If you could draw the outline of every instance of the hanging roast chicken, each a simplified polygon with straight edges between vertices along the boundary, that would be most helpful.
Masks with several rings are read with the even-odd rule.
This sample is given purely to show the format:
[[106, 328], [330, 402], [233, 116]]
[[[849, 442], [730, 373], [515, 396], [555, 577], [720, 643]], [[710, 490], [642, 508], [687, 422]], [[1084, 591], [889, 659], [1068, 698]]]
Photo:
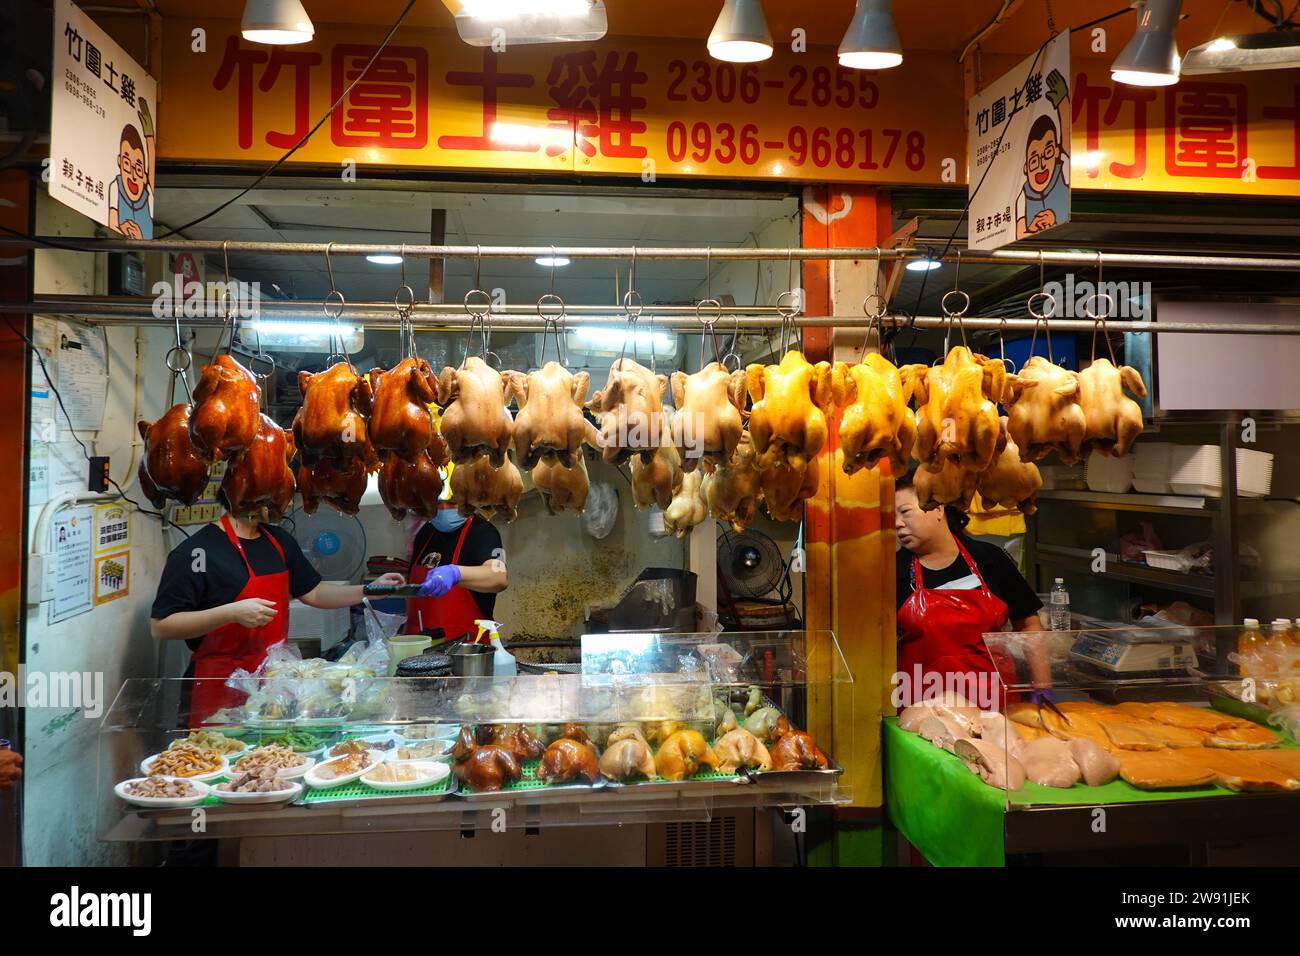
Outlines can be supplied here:
[[950, 350], [942, 365], [936, 367], [916, 366], [915, 396], [918, 400], [916, 458], [932, 471], [938, 471], [943, 462], [951, 462], [973, 472], [983, 471], [993, 460], [1000, 432], [997, 404], [1003, 399], [1006, 387], [1006, 368], [1002, 362], [975, 355], [965, 346], [956, 346]]
[[264, 507], [271, 522], [278, 522], [290, 510], [295, 490], [294, 475], [289, 464], [295, 454], [293, 435], [281, 428], [267, 415], [259, 413], [259, 427], [254, 440], [227, 468], [220, 490], [222, 502], [229, 512], [237, 517], [259, 517]]
[[745, 373], [740, 370], [729, 372], [721, 362], [712, 362], [696, 373], [674, 372], [670, 380], [676, 410], [673, 421], [673, 436], [686, 472], [694, 471], [703, 459], [709, 466], [730, 461], [744, 430], [742, 416], [745, 400]]
[[749, 433], [744, 431], [729, 464], [717, 464], [711, 474], [706, 475], [703, 483], [704, 495], [711, 515], [718, 520], [730, 523], [737, 532], [742, 531], [752, 523], [761, 491], [761, 477], [755, 466], [756, 456]]
[[388, 455], [379, 471], [378, 487], [381, 498], [395, 520], [403, 520], [408, 513], [430, 520], [438, 509], [438, 503], [444, 484], [439, 468], [448, 462], [445, 444], [439, 434], [435, 433], [434, 442], [419, 455], [414, 465], [393, 454]]
[[160, 510], [168, 499], [187, 505], [193, 505], [203, 493], [208, 481], [209, 464], [198, 454], [191, 441], [189, 427], [192, 407], [185, 403], [177, 403], [155, 422], [139, 421], [136, 425], [145, 444], [144, 454], [138, 469], [138, 478], [142, 493]]
[[1074, 464], [1079, 460], [1087, 421], [1079, 401], [1079, 375], [1065, 369], [1040, 356], [1031, 356], [1018, 374], [1010, 378], [1010, 386], [1005, 397], [1007, 412], [1007, 432], [1024, 462], [1038, 461], [1054, 450], [1064, 464]]
[[683, 474], [680, 457], [676, 448], [669, 440], [667, 426], [663, 431], [663, 443], [647, 463], [640, 454], [631, 458], [631, 483], [635, 508], [640, 509], [656, 503], [660, 509], [667, 509], [682, 483]]
[[786, 353], [779, 365], [750, 365], [746, 371], [746, 380], [752, 404], [748, 427], [756, 455], [755, 465], [761, 472], [782, 463], [801, 470], [806, 462], [817, 455], [825, 445], [828, 434], [828, 416], [833, 409], [832, 366], [827, 362], [809, 363], [799, 351], [791, 350]]
[[602, 456], [607, 463], [619, 464], [638, 454], [644, 462], [666, 441], [662, 402], [669, 378], [645, 368], [634, 360], [625, 357], [613, 362], [606, 386], [592, 397], [589, 407], [599, 416]]
[[295, 441], [304, 466], [312, 467], [322, 460], [334, 463], [341, 472], [349, 472], [355, 462], [368, 470], [378, 463], [368, 435], [367, 420], [373, 412], [372, 387], [370, 381], [361, 375], [347, 362], [338, 362], [321, 373], [299, 372], [298, 381], [303, 397], [301, 407], [293, 422]]
[[327, 460], [319, 460], [315, 466], [310, 467], [300, 461], [297, 473], [297, 485], [302, 497], [302, 509], [308, 514], [314, 514], [322, 500], [344, 514], [354, 515], [358, 513], [361, 499], [367, 487], [368, 473], [359, 461], [355, 461], [346, 466], [339, 466]]
[[1142, 407], [1124, 393], [1125, 389], [1140, 398], [1145, 398], [1147, 390], [1139, 372], [1130, 366], [1116, 367], [1109, 359], [1099, 358], [1078, 374], [1079, 384], [1079, 403], [1086, 420], [1083, 445], [1084, 454], [1094, 449], [1109, 457], [1123, 457], [1143, 430]]
[[992, 465], [986, 470], [977, 475], [977, 488], [984, 505], [1019, 510], [1025, 516], [1036, 512], [1035, 498], [1043, 483], [1037, 466], [1031, 462], [1023, 462], [1018, 446], [1008, 433], [1009, 418], [1001, 417], [1003, 439], [999, 444], [999, 450]]
[[220, 354], [211, 364], [204, 367], [198, 384], [193, 393], [193, 407], [189, 421], [190, 438], [194, 448], [201, 456], [210, 461], [232, 458], [253, 444], [259, 430], [260, 415], [260, 390], [252, 373], [227, 354]]
[[430, 445], [435, 430], [429, 405], [436, 400], [436, 381], [426, 360], [414, 357], [406, 357], [390, 370], [373, 369], [368, 373], [373, 400], [370, 422], [370, 441], [377, 453], [392, 452], [414, 465], [419, 454]]
[[764, 502], [770, 517], [777, 521], [796, 521], [802, 519], [804, 502], [815, 495], [820, 479], [821, 471], [820, 458], [809, 458], [804, 466], [800, 468], [789, 465], [777, 465], [760, 473], [760, 485]]
[[872, 468], [884, 457], [890, 462], [892, 475], [905, 474], [917, 433], [916, 418], [909, 405], [914, 389], [918, 366], [906, 366], [901, 370], [880, 353], [867, 353], [860, 364], [837, 363], [835, 369], [837, 393], [845, 405], [838, 429], [839, 443], [843, 453], [842, 468], [849, 476], [863, 468]]
[[590, 488], [590, 483], [583, 455], [579, 452], [572, 467], [567, 467], [559, 462], [539, 461], [531, 473], [534, 485], [542, 495], [549, 513], [554, 514], [569, 511], [579, 514], [583, 513]]
[[506, 407], [505, 382], [502, 375], [477, 356], [468, 356], [460, 369], [445, 367], [438, 380], [439, 403], [445, 408], [441, 423], [441, 429], [454, 463], [461, 466], [483, 455], [490, 456], [492, 465], [502, 467], [506, 461], [506, 452], [510, 445], [513, 431], [513, 421]]
[[928, 511], [940, 506], [950, 504], [964, 511], [968, 510], [977, 487], [979, 473], [965, 466], [946, 460], [941, 463], [938, 471], [931, 472], [927, 467], [916, 470], [913, 480], [919, 506], [924, 510]]
[[454, 468], [450, 481], [452, 498], [461, 514], [467, 516], [477, 512], [490, 520], [501, 510], [505, 513], [508, 521], [513, 521], [517, 515], [518, 502], [523, 493], [522, 476], [513, 461], [507, 456], [500, 467], [495, 467], [488, 455]]
[[664, 518], [665, 528], [667, 532], [681, 538], [694, 527], [702, 523], [708, 516], [709, 511], [708, 504], [703, 495], [703, 472], [699, 470], [683, 473], [680, 486], [665, 511]]
[[596, 431], [583, 415], [590, 377], [588, 372], [569, 373], [559, 362], [551, 361], [537, 371], [527, 374], [512, 371], [506, 373], [505, 402], [513, 396], [519, 409], [514, 418], [513, 439], [519, 464], [529, 471], [540, 461], [557, 462], [566, 468], [574, 465], [583, 443], [595, 446], [599, 443]]

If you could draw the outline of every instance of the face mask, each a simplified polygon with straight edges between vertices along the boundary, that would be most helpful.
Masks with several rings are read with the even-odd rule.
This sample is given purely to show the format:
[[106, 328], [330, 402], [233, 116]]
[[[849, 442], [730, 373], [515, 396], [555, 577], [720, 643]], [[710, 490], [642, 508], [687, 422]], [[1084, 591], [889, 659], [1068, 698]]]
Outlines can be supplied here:
[[431, 521], [436, 530], [446, 533], [460, 529], [465, 523], [467, 518], [461, 515], [458, 510], [454, 509], [441, 509], [437, 511]]

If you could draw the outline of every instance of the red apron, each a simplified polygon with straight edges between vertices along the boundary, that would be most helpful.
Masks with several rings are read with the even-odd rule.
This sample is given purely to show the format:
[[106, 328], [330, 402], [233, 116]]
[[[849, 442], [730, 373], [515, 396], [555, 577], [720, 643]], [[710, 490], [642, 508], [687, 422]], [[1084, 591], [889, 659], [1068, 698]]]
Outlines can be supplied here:
[[[449, 640], [467, 633], [476, 633], [475, 621], [484, 617], [471, 591], [457, 584], [442, 598], [428, 597], [407, 599], [407, 620], [403, 630], [408, 634], [418, 634], [433, 628], [441, 628]], [[435, 538], [431, 535], [420, 552], [413, 556], [408, 581], [412, 584], [422, 584], [432, 568], [424, 563], [429, 554], [430, 544]], [[454, 565], [458, 564], [465, 539], [475, 517], [469, 516], [464, 524], [449, 563]]]
[[958, 539], [956, 543], [960, 554], [980, 583], [977, 590], [925, 589], [922, 567], [918, 558], [913, 558], [913, 592], [896, 615], [901, 635], [898, 650], [898, 670], [908, 678], [901, 685], [903, 706], [919, 701], [927, 687], [917, 678], [932, 671], [942, 675], [941, 690], [980, 686], [950, 681], [946, 676], [985, 675], [990, 700], [977, 702], [997, 707], [1001, 693], [997, 673], [981, 634], [1000, 630], [1007, 620], [1008, 606], [989, 590], [973, 559]]
[[[191, 705], [191, 725], [196, 727], [218, 710], [241, 704], [245, 698], [244, 693], [225, 687], [225, 681], [238, 667], [252, 672], [262, 663], [269, 647], [288, 638], [288, 608], [290, 597], [288, 569], [265, 575], [255, 574], [228, 516], [223, 516], [221, 524], [232, 544], [243, 560], [248, 571], [248, 580], [234, 600], [260, 598], [275, 602], [277, 614], [268, 624], [255, 628], [247, 628], [234, 623], [223, 626], [207, 634], [192, 659], [194, 678]], [[269, 538], [284, 563], [284, 551], [275, 538], [259, 528], [259, 532]]]

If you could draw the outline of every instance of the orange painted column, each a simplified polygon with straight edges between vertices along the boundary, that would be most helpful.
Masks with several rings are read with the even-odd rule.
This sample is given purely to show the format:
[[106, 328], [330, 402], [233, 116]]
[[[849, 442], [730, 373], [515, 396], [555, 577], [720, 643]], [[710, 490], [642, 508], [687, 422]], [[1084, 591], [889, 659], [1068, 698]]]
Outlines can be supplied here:
[[[833, 747], [846, 771], [843, 782], [852, 787], [852, 806], [877, 809], [882, 803], [881, 717], [888, 711], [890, 678], [896, 669], [893, 486], [887, 464], [849, 476], [841, 469], [837, 414], [828, 445], [821, 458], [821, 482], [816, 495], [807, 502], [805, 604], [808, 629], [830, 629], [835, 633], [855, 683], [836, 687], [832, 700]], [[873, 188], [831, 186], [804, 190], [802, 245], [815, 248], [872, 247], [891, 234], [888, 196]], [[854, 271], [876, 269], [875, 261], [808, 262], [803, 269], [806, 313], [859, 315], [862, 305], [860, 295], [836, 290], [863, 288], [862, 276]], [[808, 360], [833, 360], [833, 329], [808, 329], [803, 338]]]

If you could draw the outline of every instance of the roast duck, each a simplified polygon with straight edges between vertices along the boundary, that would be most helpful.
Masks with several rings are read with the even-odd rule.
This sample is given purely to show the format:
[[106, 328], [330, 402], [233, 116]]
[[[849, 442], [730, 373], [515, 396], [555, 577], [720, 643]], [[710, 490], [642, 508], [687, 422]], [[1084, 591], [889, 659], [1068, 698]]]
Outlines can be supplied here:
[[430, 446], [420, 453], [414, 465], [394, 454], [387, 455], [379, 472], [378, 487], [381, 498], [395, 520], [401, 520], [409, 513], [425, 519], [432, 518], [438, 509], [438, 503], [444, 484], [439, 468], [447, 464], [448, 458], [445, 442], [436, 431]]
[[583, 512], [590, 488], [589, 477], [583, 456], [580, 451], [575, 457], [575, 463], [569, 468], [559, 462], [539, 461], [532, 471], [533, 486], [541, 493], [550, 515], [568, 511], [579, 514]]
[[297, 475], [297, 485], [302, 497], [302, 509], [308, 514], [314, 514], [322, 500], [344, 514], [354, 515], [358, 513], [361, 499], [367, 487], [368, 473], [358, 460], [344, 468], [328, 460], [321, 460], [314, 466], [309, 467], [300, 459]]
[[190, 438], [194, 448], [201, 456], [210, 461], [232, 458], [253, 444], [259, 430], [260, 416], [260, 390], [253, 375], [228, 354], [222, 354], [203, 369], [200, 380], [193, 393], [193, 407], [189, 421]]
[[295, 491], [295, 479], [289, 464], [295, 454], [293, 437], [265, 414], [259, 414], [259, 426], [253, 442], [228, 466], [220, 488], [220, 497], [227, 510], [236, 517], [260, 517], [262, 508], [266, 509], [271, 522], [279, 522], [291, 507]]
[[1080, 384], [1078, 374], [1060, 367], [1040, 356], [1030, 357], [1019, 373], [1012, 377], [1005, 399], [1007, 411], [1007, 431], [1011, 440], [1018, 448], [1022, 462], [1038, 461], [1054, 450], [1064, 464], [1073, 464], [1079, 461], [1086, 427], [1086, 419], [1079, 400]]
[[756, 456], [749, 433], [743, 432], [730, 463], [716, 464], [712, 473], [705, 476], [703, 481], [704, 495], [710, 513], [717, 519], [731, 524], [737, 532], [742, 531], [752, 523], [761, 491], [761, 476], [755, 467]]
[[659, 750], [655, 757], [656, 774], [665, 780], [678, 781], [697, 773], [703, 765], [716, 770], [719, 762], [718, 757], [698, 731], [686, 729], [675, 732], [660, 744]]
[[523, 493], [522, 476], [512, 460], [506, 456], [501, 467], [494, 466], [490, 457], [485, 455], [465, 464], [454, 467], [450, 481], [452, 498], [461, 514], [467, 516], [477, 512], [491, 520], [498, 511], [504, 512], [508, 521], [513, 521], [517, 515], [517, 505]]
[[663, 442], [647, 462], [640, 454], [631, 458], [631, 483], [634, 505], [639, 509], [655, 503], [662, 510], [668, 509], [674, 497], [682, 486], [683, 476], [680, 455], [668, 436], [668, 430], [665, 426], [661, 434]]
[[138, 480], [144, 495], [160, 510], [168, 499], [192, 506], [202, 494], [208, 481], [208, 464], [194, 448], [190, 435], [191, 405], [180, 403], [173, 406], [156, 422], [140, 421], [136, 425], [145, 444], [144, 454], [138, 469]]
[[338, 362], [321, 373], [299, 372], [298, 383], [303, 395], [302, 405], [293, 422], [293, 432], [303, 466], [314, 467], [319, 461], [327, 461], [335, 465], [339, 471], [350, 472], [357, 466], [370, 471], [378, 462], [369, 439], [367, 421], [372, 414], [372, 385], [347, 362]]
[[507, 372], [504, 399], [508, 402], [513, 395], [518, 407], [513, 426], [513, 441], [519, 463], [524, 469], [531, 470], [540, 461], [573, 467], [584, 443], [596, 446], [599, 442], [595, 428], [584, 418], [583, 407], [586, 401], [590, 375], [585, 371], [570, 373], [559, 362], [551, 361], [533, 373]]
[[850, 476], [860, 469], [874, 467], [881, 458], [888, 459], [894, 476], [904, 475], [917, 435], [916, 418], [910, 407], [918, 366], [907, 366], [901, 370], [879, 353], [867, 353], [860, 364], [837, 363], [835, 369], [837, 398], [844, 406], [838, 429], [839, 444], [842, 451], [842, 469]]
[[614, 361], [605, 387], [594, 394], [588, 406], [599, 416], [601, 453], [606, 462], [620, 464], [635, 455], [646, 461], [667, 439], [664, 427], [663, 400], [668, 381], [667, 376], [656, 373], [625, 357]]
[[709, 462], [709, 466], [728, 463], [740, 441], [744, 428], [742, 416], [745, 400], [745, 373], [740, 370], [729, 372], [721, 362], [712, 362], [696, 373], [674, 372], [670, 379], [676, 412], [673, 421], [673, 437], [680, 454], [685, 472], [694, 471], [701, 461]]
[[477, 356], [469, 356], [461, 368], [444, 368], [438, 380], [438, 399], [445, 410], [442, 417], [441, 430], [455, 465], [467, 464], [482, 456], [488, 456], [493, 466], [501, 468], [505, 463], [513, 432], [513, 421], [506, 407], [505, 382], [501, 374]]
[[1143, 430], [1142, 408], [1124, 393], [1125, 389], [1139, 398], [1144, 398], [1148, 391], [1138, 371], [1130, 366], [1117, 367], [1106, 358], [1096, 359], [1085, 369], [1078, 373], [1079, 387], [1079, 403], [1086, 420], [1083, 445], [1084, 454], [1094, 449], [1109, 457], [1123, 457]]
[[1031, 462], [1024, 462], [1018, 447], [1009, 434], [1009, 418], [1004, 416], [1000, 420], [1002, 428], [1002, 438], [999, 443], [999, 450], [992, 465], [985, 471], [977, 474], [977, 486], [981, 499], [986, 507], [993, 506], [1017, 510], [1026, 515], [1036, 513], [1035, 498], [1043, 483], [1038, 467]]
[[834, 406], [831, 365], [827, 362], [809, 363], [799, 351], [791, 350], [785, 354], [779, 365], [750, 365], [746, 371], [746, 380], [752, 404], [748, 425], [748, 429], [756, 454], [755, 467], [760, 471], [779, 466], [801, 470], [825, 445], [828, 435], [828, 417]]
[[376, 452], [395, 454], [414, 465], [419, 454], [430, 445], [435, 430], [429, 405], [437, 399], [435, 378], [425, 359], [406, 357], [388, 371], [376, 368], [369, 371], [369, 382], [373, 394], [369, 438]]
[[546, 748], [536, 772], [536, 778], [552, 784], [566, 783], [580, 777], [589, 784], [594, 784], [600, 776], [596, 750], [589, 742], [564, 737], [553, 742]]
[[680, 484], [664, 514], [665, 530], [679, 538], [684, 537], [687, 532], [704, 521], [708, 517], [709, 507], [707, 502], [704, 498], [702, 486], [704, 477], [702, 471], [696, 470], [683, 474]]
[[457, 778], [477, 791], [497, 791], [507, 784], [517, 781], [523, 776], [518, 758], [508, 749], [497, 744], [479, 745], [470, 727], [462, 727], [459, 737], [452, 750], [453, 763], [452, 769]]
[[1007, 384], [1006, 368], [1002, 362], [974, 354], [963, 345], [950, 349], [942, 365], [935, 367], [913, 366], [916, 376], [914, 390], [918, 405], [915, 457], [932, 471], [938, 471], [944, 462], [951, 462], [970, 471], [982, 471], [990, 465], [995, 454], [1000, 432], [997, 404], [1003, 399]]

